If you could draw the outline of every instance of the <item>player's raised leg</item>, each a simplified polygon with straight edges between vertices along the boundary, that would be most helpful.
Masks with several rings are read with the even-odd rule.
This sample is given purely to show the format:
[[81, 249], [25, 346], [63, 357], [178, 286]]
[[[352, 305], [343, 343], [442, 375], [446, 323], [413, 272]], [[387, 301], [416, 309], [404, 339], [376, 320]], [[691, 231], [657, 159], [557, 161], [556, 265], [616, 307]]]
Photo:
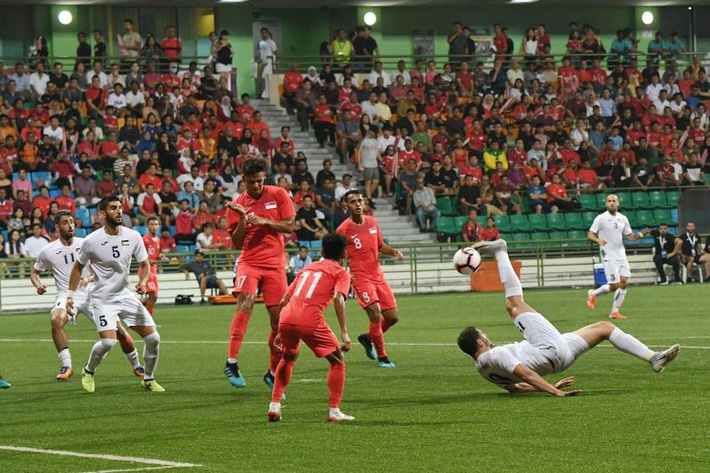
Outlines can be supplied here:
[[73, 374], [72, 360], [69, 348], [69, 341], [64, 328], [69, 319], [67, 312], [64, 308], [55, 308], [51, 313], [51, 328], [52, 338], [58, 353], [58, 357], [60, 362], [60, 370], [56, 378], [58, 381], [68, 380]]
[[607, 339], [617, 349], [649, 363], [652, 369], [656, 372], [661, 372], [677, 355], [681, 346], [676, 344], [661, 352], [655, 352], [633, 336], [626, 333], [612, 323], [605, 321], [601, 321], [587, 326], [573, 332], [582, 337], [590, 349]]

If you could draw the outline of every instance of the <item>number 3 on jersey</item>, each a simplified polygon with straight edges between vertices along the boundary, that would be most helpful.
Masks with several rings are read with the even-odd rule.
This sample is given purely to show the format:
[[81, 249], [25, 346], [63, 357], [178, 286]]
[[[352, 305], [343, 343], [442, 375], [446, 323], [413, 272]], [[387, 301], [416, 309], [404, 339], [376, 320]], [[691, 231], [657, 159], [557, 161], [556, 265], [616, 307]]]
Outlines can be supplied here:
[[323, 274], [319, 272], [313, 273], [310, 271], [305, 271], [302, 276], [300, 281], [294, 292], [294, 296], [299, 296], [305, 285], [310, 276], [313, 275], [312, 282], [305, 296], [306, 299], [310, 299], [322, 275]]

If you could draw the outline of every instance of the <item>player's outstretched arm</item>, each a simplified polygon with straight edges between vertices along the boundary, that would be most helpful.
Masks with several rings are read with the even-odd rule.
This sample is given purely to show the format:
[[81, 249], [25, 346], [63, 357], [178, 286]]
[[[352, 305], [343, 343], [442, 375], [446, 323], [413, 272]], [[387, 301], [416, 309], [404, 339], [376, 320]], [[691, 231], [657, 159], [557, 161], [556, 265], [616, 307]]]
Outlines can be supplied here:
[[[505, 386], [503, 388], [512, 393], [520, 393], [539, 392], [539, 390], [533, 386], [525, 382], [524, 382], [514, 384]], [[573, 377], [569, 377], [561, 380], [554, 384], [554, 387], [558, 389], [562, 389], [575, 383]]]
[[[543, 391], [558, 397], [574, 396], [582, 392], [579, 390], [564, 391], [552, 385], [534, 371], [526, 367], [522, 363], [517, 365], [514, 371], [515, 375], [534, 388], [539, 391]], [[562, 387], [569, 385], [570, 384], [563, 384]]]
[[401, 251], [397, 250], [394, 249], [385, 244], [384, 244], [380, 246], [379, 251], [383, 254], [395, 257], [396, 259], [400, 261], [404, 259], [404, 255]]
[[31, 282], [37, 290], [37, 294], [41, 295], [45, 294], [47, 289], [45, 285], [41, 282], [40, 275], [40, 271], [33, 267], [31, 270], [30, 277]]
[[341, 338], [342, 342], [341, 349], [344, 353], [345, 352], [349, 351], [351, 347], [351, 342], [347, 332], [346, 319], [345, 304], [346, 296], [342, 293], [338, 292], [334, 299], [334, 306], [336, 314], [341, 331]]

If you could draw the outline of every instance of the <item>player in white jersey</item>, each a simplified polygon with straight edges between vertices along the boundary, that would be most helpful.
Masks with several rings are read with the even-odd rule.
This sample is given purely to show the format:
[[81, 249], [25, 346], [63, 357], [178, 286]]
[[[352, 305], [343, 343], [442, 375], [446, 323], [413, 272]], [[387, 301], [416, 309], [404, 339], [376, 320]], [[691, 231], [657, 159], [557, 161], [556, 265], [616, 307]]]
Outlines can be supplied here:
[[627, 217], [618, 212], [619, 204], [618, 196], [610, 193], [606, 198], [606, 205], [607, 211], [596, 217], [588, 233], [588, 239], [600, 246], [600, 253], [605, 273], [608, 283], [588, 292], [587, 306], [590, 310], [594, 310], [597, 297], [615, 291], [610, 318], [621, 319], [627, 319], [619, 312], [625, 300], [627, 283], [630, 276], [630, 270], [623, 241], [624, 237], [630, 240], [643, 238], [643, 233], [633, 233]]
[[150, 272], [150, 265], [144, 243], [139, 233], [131, 229], [122, 227], [122, 206], [117, 197], [103, 198], [98, 207], [99, 216], [104, 222], [104, 226], [90, 234], [84, 241], [70, 275], [66, 306], [70, 312], [76, 303], [75, 297], [84, 267], [89, 264], [95, 276], [95, 283], [91, 293], [91, 310], [101, 340], [93, 346], [88, 362], [82, 372], [82, 386], [86, 392], [93, 393], [95, 389], [94, 374], [96, 369], [108, 352], [117, 342], [117, 331], [120, 319], [142, 337], [145, 344], [143, 355], [145, 364], [145, 374], [140, 386], [149, 391], [160, 392], [165, 390], [154, 380], [154, 373], [158, 362], [160, 338], [153, 319], [134, 292], [130, 288], [128, 280], [131, 262], [134, 258], [139, 264], [138, 274], [139, 280], [135, 290], [140, 294], [146, 293], [146, 285]]
[[[47, 292], [47, 286], [43, 284], [40, 278], [41, 273], [46, 270], [52, 270], [57, 293], [51, 315], [52, 337], [57, 350], [61, 366], [57, 379], [61, 381], [69, 379], [73, 371], [68, 338], [64, 329], [65, 324], [76, 317], [76, 312], [81, 312], [93, 322], [93, 318], [90, 308], [90, 283], [93, 278], [89, 268], [85, 269], [80, 282], [80, 287], [75, 294], [74, 305], [75, 313], [69, 314], [66, 309], [66, 297], [71, 271], [84, 239], [75, 236], [75, 225], [73, 216], [68, 211], [61, 211], [54, 217], [54, 222], [59, 234], [59, 238], [45, 246], [41, 249], [30, 275], [30, 279], [40, 296]], [[131, 364], [135, 375], [140, 377], [144, 376], [144, 370], [139, 361], [137, 351], [130, 336], [123, 327], [119, 326], [117, 332], [118, 339], [126, 356]]]
[[598, 322], [570, 333], [561, 334], [547, 319], [524, 302], [522, 286], [509, 260], [505, 240], [478, 242], [474, 247], [482, 254], [493, 255], [497, 261], [500, 279], [504, 287], [506, 298], [506, 308], [516, 327], [524, 336], [524, 341], [494, 347], [483, 331], [474, 327], [466, 327], [459, 336], [458, 343], [460, 349], [475, 359], [477, 370], [485, 379], [513, 393], [543, 391], [559, 397], [580, 394], [579, 390], [562, 390], [575, 382], [572, 377], [564, 378], [553, 385], [547, 382], [542, 376], [567, 370], [579, 356], [606, 339], [617, 349], [648, 362], [654, 371], [661, 372], [676, 356], [680, 347], [676, 344], [662, 352], [654, 352], [637, 339], [606, 321]]

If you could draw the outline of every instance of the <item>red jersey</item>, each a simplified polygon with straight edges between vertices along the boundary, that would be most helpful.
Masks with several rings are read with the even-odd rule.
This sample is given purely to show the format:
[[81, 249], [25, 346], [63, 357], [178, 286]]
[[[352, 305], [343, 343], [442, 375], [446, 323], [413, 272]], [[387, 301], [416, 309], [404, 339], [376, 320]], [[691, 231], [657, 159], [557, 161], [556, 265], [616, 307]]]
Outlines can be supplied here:
[[561, 184], [550, 184], [547, 188], [547, 198], [548, 202], [552, 202], [558, 198], [565, 197], [567, 195], [565, 186]]
[[294, 94], [300, 89], [303, 81], [303, 78], [301, 74], [297, 72], [289, 72], [284, 75], [284, 87], [287, 92]]
[[222, 247], [222, 249], [230, 249], [232, 245], [231, 233], [218, 229], [216, 229], [213, 234], [213, 238], [212, 241], [213, 245], [217, 245]]
[[341, 293], [347, 297], [350, 287], [350, 276], [338, 263], [332, 260], [323, 260], [308, 265], [300, 271], [290, 287], [288, 293], [290, 300], [281, 313], [279, 322], [291, 325], [315, 327], [325, 323], [323, 312], [337, 294]]
[[54, 201], [58, 203], [59, 209], [71, 212], [73, 215], [76, 211], [76, 203], [74, 198], [62, 195], [60, 195], [56, 197], [55, 196]]
[[237, 107], [236, 110], [242, 122], [247, 123], [253, 121], [255, 110], [250, 106], [242, 104]]
[[379, 225], [374, 217], [368, 216], [363, 216], [363, 223], [360, 225], [356, 224], [351, 218], [346, 219], [338, 228], [336, 232], [345, 236], [349, 243], [347, 247], [347, 253], [349, 261], [351, 273], [359, 279], [371, 281], [384, 279], [384, 274], [379, 264], [379, 249], [384, 243]]
[[485, 241], [491, 241], [500, 239], [500, 232], [497, 228], [493, 227], [492, 228], [486, 227], [481, 233], [481, 239]]
[[160, 254], [161, 246], [159, 237], [153, 237], [149, 233], [143, 236], [143, 241], [146, 248], [148, 254], [148, 258], [151, 262], [156, 261], [160, 259]]
[[176, 245], [175, 240], [173, 237], [169, 237], [165, 238], [161, 237], [159, 239], [160, 246], [160, 250], [163, 251], [175, 251]]
[[[255, 226], [247, 225], [240, 261], [251, 266], [263, 268], [282, 268], [284, 256], [284, 239], [281, 233], [264, 226]], [[252, 213], [260, 217], [278, 221], [293, 218], [295, 214], [295, 208], [286, 190], [275, 186], [264, 186], [262, 194], [258, 199], [254, 199], [246, 192], [234, 198], [234, 203], [242, 205], [245, 209], [248, 215]], [[231, 235], [241, 219], [239, 214], [228, 208], [227, 213], [228, 228]]]

